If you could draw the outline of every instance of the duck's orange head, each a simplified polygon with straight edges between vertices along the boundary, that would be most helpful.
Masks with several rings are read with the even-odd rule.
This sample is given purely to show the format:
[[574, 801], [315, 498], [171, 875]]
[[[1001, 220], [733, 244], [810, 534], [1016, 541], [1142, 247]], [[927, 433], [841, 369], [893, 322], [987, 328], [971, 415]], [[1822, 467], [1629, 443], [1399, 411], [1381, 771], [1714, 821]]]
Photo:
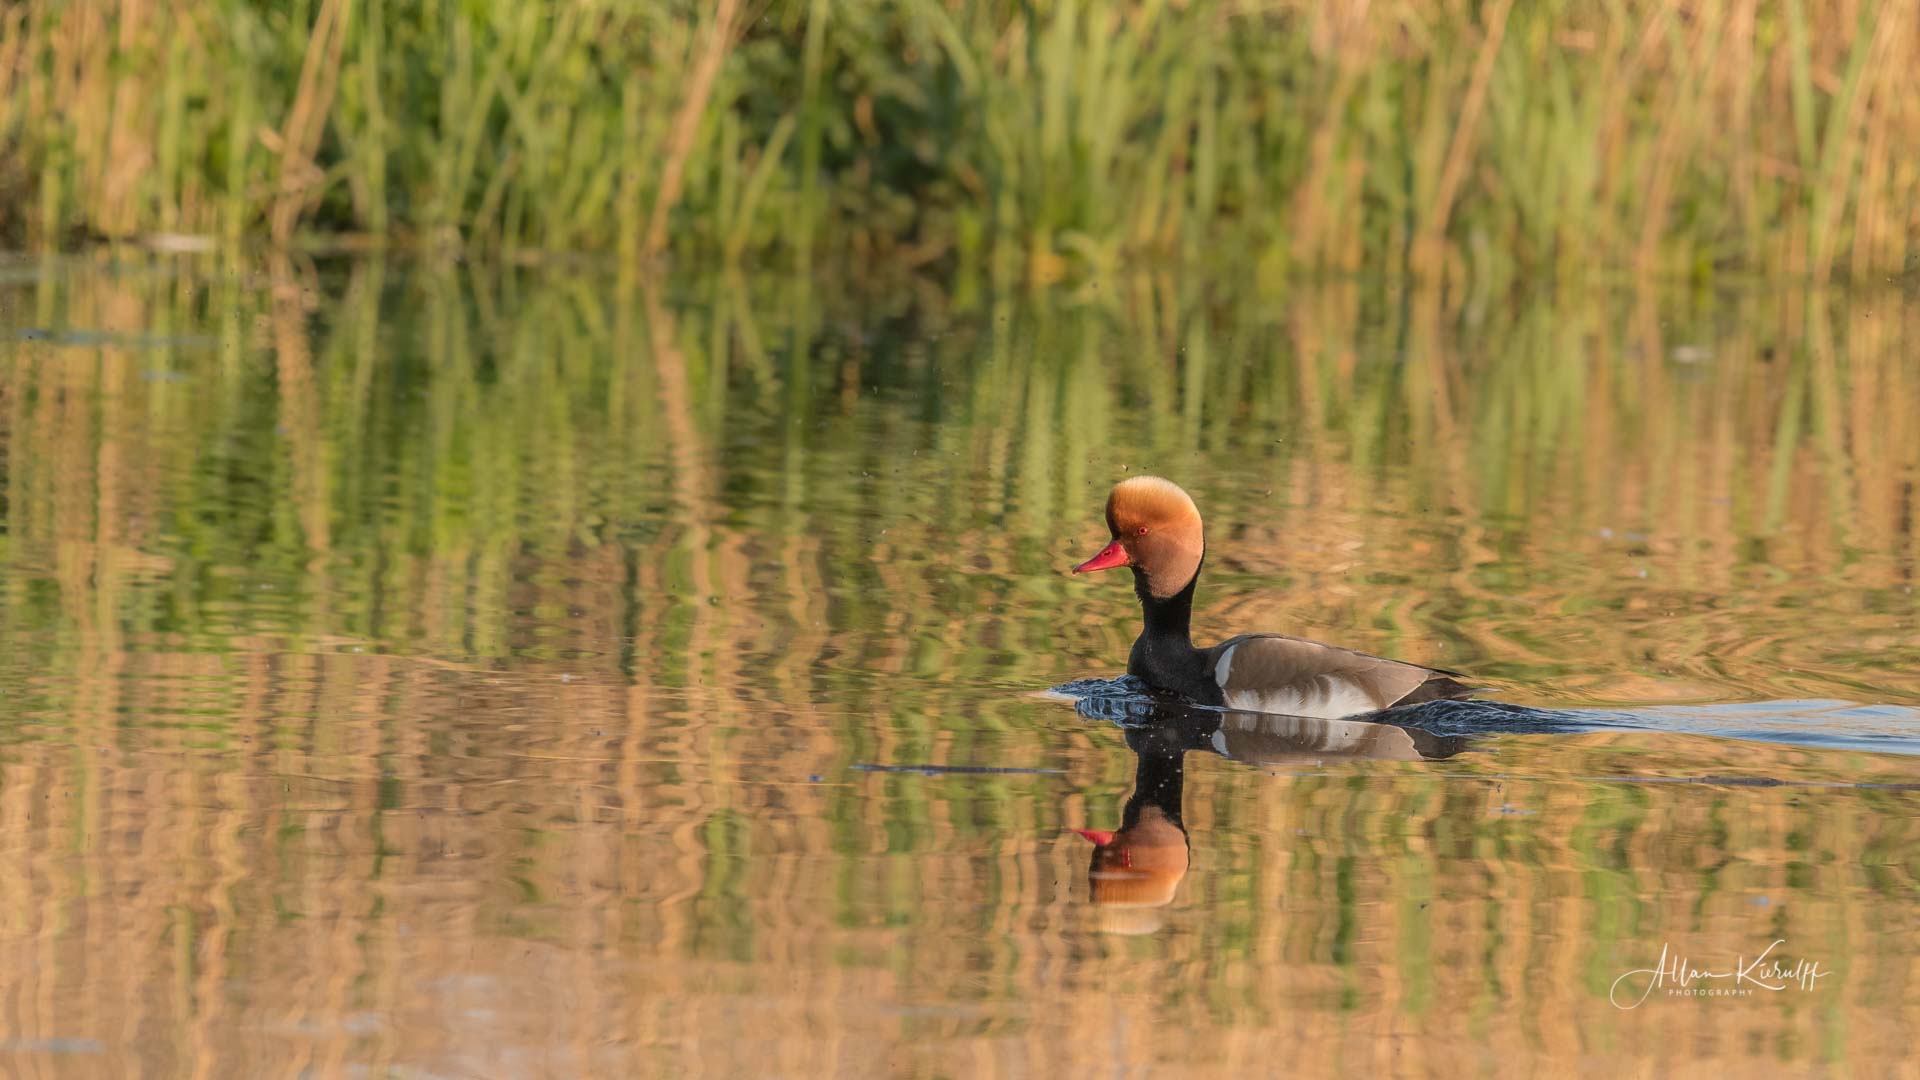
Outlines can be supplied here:
[[1158, 477], [1142, 476], [1125, 479], [1113, 488], [1106, 505], [1106, 518], [1112, 541], [1094, 557], [1073, 568], [1074, 574], [1125, 566], [1131, 567], [1154, 597], [1172, 597], [1186, 587], [1198, 572], [1204, 549], [1201, 517], [1191, 497], [1177, 485]]

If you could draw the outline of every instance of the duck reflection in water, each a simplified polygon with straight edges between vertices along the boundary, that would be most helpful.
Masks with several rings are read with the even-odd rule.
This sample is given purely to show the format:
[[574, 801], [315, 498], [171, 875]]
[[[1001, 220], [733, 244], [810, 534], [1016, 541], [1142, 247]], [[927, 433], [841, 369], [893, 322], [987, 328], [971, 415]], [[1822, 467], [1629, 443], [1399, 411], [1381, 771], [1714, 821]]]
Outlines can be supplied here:
[[1151, 933], [1164, 925], [1164, 913], [1190, 866], [1190, 839], [1183, 820], [1184, 765], [1188, 751], [1209, 751], [1255, 767], [1310, 765], [1335, 757], [1395, 761], [1441, 760], [1462, 752], [1470, 743], [1463, 735], [1437, 735], [1415, 727], [1358, 719], [1331, 720], [1169, 706], [1132, 714], [1124, 729], [1126, 743], [1136, 756], [1135, 782], [1116, 830], [1073, 829], [1094, 845], [1088, 873], [1090, 899], [1101, 931], [1125, 934]]

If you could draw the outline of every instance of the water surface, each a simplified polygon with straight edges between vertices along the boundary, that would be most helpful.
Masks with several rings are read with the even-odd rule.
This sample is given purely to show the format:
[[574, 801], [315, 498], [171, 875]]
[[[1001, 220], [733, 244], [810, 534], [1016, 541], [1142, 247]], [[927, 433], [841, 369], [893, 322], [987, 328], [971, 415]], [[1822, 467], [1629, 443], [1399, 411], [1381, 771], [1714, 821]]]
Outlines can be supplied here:
[[[1920, 603], [1914, 596], [1920, 436], [1920, 307], [1902, 293], [1565, 291], [1463, 302], [1381, 286], [1211, 285], [1146, 276], [1041, 293], [754, 278], [625, 279], [599, 268], [80, 259], [6, 266], [0, 293], [0, 1071], [9, 1075], [975, 1075], [1889, 1071], [1905, 1060], [1920, 1008]], [[1331, 726], [1041, 693], [1120, 672], [1137, 617], [1125, 583], [1063, 573], [1099, 546], [1105, 487], [1142, 469], [1178, 478], [1208, 514], [1210, 553], [1195, 616], [1200, 637], [1276, 629], [1474, 673], [1500, 706]], [[1716, 972], [1775, 943], [1822, 974], [1741, 996], [1625, 998], [1668, 951]]]

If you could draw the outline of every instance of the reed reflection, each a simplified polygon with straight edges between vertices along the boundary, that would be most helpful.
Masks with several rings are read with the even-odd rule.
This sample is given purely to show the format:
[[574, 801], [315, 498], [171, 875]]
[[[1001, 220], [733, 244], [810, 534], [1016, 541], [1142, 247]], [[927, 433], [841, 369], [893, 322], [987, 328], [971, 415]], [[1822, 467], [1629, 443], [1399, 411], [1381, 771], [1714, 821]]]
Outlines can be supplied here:
[[1123, 934], [1148, 934], [1164, 926], [1164, 914], [1191, 866], [1191, 839], [1183, 817], [1185, 762], [1188, 751], [1211, 752], [1256, 768], [1320, 764], [1332, 758], [1408, 762], [1445, 760], [1469, 748], [1468, 736], [1434, 733], [1404, 721], [1419, 715], [1419, 709], [1377, 714], [1371, 719], [1332, 720], [1238, 711], [1215, 711], [1156, 701], [1126, 704], [1128, 718], [1123, 725], [1125, 742], [1136, 758], [1134, 783], [1116, 830], [1072, 829], [1095, 846], [1088, 867], [1088, 896], [1102, 931]]
[[[844, 296], [832, 279], [611, 281], [560, 269], [307, 263], [254, 273], [184, 259], [137, 272], [64, 262], [0, 294], [0, 1028], [0, 1073], [263, 1074], [293, 1055], [321, 1075], [1088, 1075], [1122, 1060], [1237, 1078], [1288, 1060], [1317, 1075], [1378, 1067], [1381, 1045], [1525, 1076], [1577, 1057], [1612, 1073], [1831, 1069], [1897, 1059], [1920, 1019], [1914, 994], [1915, 757], [1867, 752], [1920, 702], [1912, 517], [1920, 308], [1857, 295], [1754, 293], [1703, 306], [1669, 293], [1643, 312], [1602, 291], [1491, 305], [1482, 317], [1374, 301], [1364, 287], [1211, 294], [1185, 276], [1078, 294]], [[1150, 465], [1191, 479], [1229, 519], [1196, 622], [1291, 630], [1499, 681], [1514, 705], [1421, 706], [1425, 732], [1493, 732], [1499, 751], [1423, 767], [1422, 730], [1215, 712], [1165, 732], [1147, 715], [1119, 718], [1136, 762], [1026, 691], [1113, 667], [1138, 625], [1131, 596], [1069, 587], [1056, 567], [1086, 539], [1084, 510], [1117, 474]], [[1609, 980], [1674, 946], [1727, 956], [1777, 935], [1837, 969], [1820, 997], [1616, 1013]], [[1081, 847], [1065, 826], [1114, 829], [1097, 911], [1119, 923], [1191, 908], [1191, 933], [1089, 940]], [[1059, 810], [1065, 785], [1101, 793], [1098, 818]], [[1711, 715], [1684, 702], [1820, 705]], [[852, 771], [860, 761], [934, 766], [934, 773]], [[1789, 744], [1818, 723], [1828, 746]]]

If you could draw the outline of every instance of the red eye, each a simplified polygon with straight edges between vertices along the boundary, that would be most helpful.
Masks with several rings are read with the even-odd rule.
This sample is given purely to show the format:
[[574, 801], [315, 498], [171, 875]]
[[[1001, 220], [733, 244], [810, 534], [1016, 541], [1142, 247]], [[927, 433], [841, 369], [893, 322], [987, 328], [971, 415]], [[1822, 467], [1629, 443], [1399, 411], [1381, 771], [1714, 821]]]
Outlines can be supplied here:
[[1147, 535], [1149, 531], [1148, 527], [1143, 525], [1137, 529], [1137, 534], [1142, 536]]

